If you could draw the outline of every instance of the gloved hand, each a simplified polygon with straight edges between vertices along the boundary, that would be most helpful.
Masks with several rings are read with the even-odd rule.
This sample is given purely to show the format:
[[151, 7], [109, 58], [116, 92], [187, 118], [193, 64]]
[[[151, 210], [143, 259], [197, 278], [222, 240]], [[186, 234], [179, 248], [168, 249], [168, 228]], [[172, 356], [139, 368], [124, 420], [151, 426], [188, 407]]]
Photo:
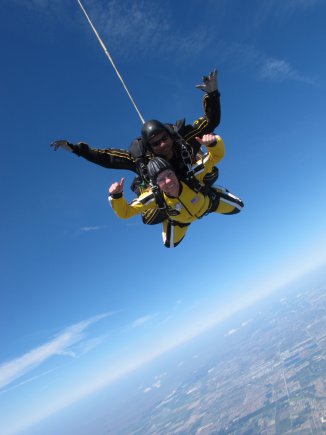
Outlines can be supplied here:
[[54, 149], [56, 151], [60, 148], [64, 149], [68, 151], [73, 152], [79, 156], [82, 152], [86, 153], [87, 152], [89, 148], [88, 144], [81, 142], [74, 144], [71, 143], [66, 140], [57, 140], [59, 141], [54, 141], [51, 145]]
[[217, 142], [217, 137], [213, 134], [204, 134], [202, 138], [198, 137], [196, 137], [196, 139], [199, 143], [207, 148], [208, 147], [215, 146]]
[[124, 178], [121, 178], [120, 182], [115, 182], [110, 186], [108, 190], [110, 196], [111, 195], [118, 195], [123, 193], [124, 183]]
[[59, 140], [52, 142], [50, 146], [54, 148], [54, 151], [56, 151], [60, 148], [64, 149], [68, 151], [73, 152], [73, 149], [74, 145], [70, 143], [66, 140]]
[[203, 79], [203, 84], [199, 85], [196, 85], [196, 88], [199, 89], [203, 90], [204, 92], [211, 93], [217, 91], [217, 69], [213, 70], [215, 71], [209, 72], [211, 73], [207, 76], [203, 76], [202, 81]]

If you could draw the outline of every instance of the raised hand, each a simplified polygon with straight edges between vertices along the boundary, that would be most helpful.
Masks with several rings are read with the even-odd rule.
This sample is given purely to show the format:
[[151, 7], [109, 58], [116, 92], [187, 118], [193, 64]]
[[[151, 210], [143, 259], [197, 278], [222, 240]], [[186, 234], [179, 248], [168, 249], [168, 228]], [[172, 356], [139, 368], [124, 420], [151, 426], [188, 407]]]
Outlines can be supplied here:
[[202, 138], [198, 137], [196, 137], [196, 140], [202, 145], [206, 147], [209, 146], [211, 146], [217, 142], [216, 136], [213, 134], [204, 134]]
[[217, 91], [217, 70], [215, 69], [214, 71], [210, 72], [208, 76], [203, 76], [202, 81], [203, 79], [203, 84], [197, 85], [196, 86], [197, 89], [200, 89], [204, 91], [204, 92], [211, 93]]
[[59, 140], [52, 142], [50, 146], [54, 148], [54, 151], [56, 151], [60, 148], [64, 149], [71, 152], [73, 151], [73, 145], [66, 140]]
[[120, 182], [115, 182], [110, 186], [108, 190], [110, 195], [119, 194], [123, 192], [124, 184], [124, 178], [121, 178]]

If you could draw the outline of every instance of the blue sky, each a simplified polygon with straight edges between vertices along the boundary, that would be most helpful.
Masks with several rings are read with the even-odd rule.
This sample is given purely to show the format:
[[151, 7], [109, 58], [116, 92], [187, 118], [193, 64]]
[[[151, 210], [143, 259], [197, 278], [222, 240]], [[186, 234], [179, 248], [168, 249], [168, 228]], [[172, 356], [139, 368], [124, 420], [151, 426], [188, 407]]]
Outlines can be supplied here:
[[[231, 217], [212, 215], [192, 225], [185, 239], [176, 250], [168, 250], [161, 245], [161, 228], [143, 226], [138, 217], [123, 222], [114, 215], [107, 202], [107, 186], [124, 176], [130, 184], [133, 175], [118, 171], [109, 171], [62, 150], [55, 153], [49, 146], [54, 139], [82, 140], [98, 148], [112, 147], [127, 148], [131, 140], [139, 134], [141, 122], [76, 1], [14, 0], [2, 5], [0, 39], [2, 58], [0, 94], [2, 152], [1, 165], [1, 270], [0, 433], [14, 433], [51, 414], [183, 342], [230, 315], [325, 263], [326, 181], [325, 169], [326, 97], [325, 25], [326, 3], [320, 0], [259, 1], [196, 1], [183, 2], [83, 0], [84, 5], [103, 39], [145, 119], [157, 118], [167, 123], [185, 117], [189, 123], [202, 114], [202, 93], [195, 88], [203, 75], [217, 67], [222, 109], [222, 121], [216, 131], [225, 141], [226, 155], [220, 165], [220, 183], [243, 199], [245, 207], [242, 213]], [[131, 200], [132, 194], [127, 188], [126, 197]]]

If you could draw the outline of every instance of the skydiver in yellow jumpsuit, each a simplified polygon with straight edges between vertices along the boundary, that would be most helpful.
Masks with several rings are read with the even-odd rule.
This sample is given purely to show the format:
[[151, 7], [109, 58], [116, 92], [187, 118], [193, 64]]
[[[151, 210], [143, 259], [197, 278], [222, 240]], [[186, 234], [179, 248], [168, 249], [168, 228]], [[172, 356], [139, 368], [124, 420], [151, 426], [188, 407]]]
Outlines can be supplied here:
[[[122, 219], [129, 218], [150, 209], [155, 209], [162, 206], [155, 190], [156, 186], [161, 193], [168, 217], [163, 223], [163, 242], [166, 247], [176, 247], [182, 240], [192, 222], [212, 212], [228, 215], [239, 213], [244, 205], [241, 199], [231, 193], [227, 189], [220, 187], [207, 187], [202, 181], [205, 175], [211, 171], [215, 164], [221, 160], [225, 153], [224, 143], [221, 137], [209, 133], [200, 138], [196, 138], [199, 143], [207, 148], [208, 153], [198, 159], [193, 168], [196, 179], [192, 186], [179, 180], [169, 162], [160, 157], [153, 158], [148, 164], [147, 169], [151, 180], [152, 188], [145, 192], [129, 204], [123, 196], [124, 179], [109, 186], [109, 199], [111, 206], [117, 215]], [[156, 135], [156, 142], [160, 140]], [[161, 135], [166, 134], [162, 131]]]

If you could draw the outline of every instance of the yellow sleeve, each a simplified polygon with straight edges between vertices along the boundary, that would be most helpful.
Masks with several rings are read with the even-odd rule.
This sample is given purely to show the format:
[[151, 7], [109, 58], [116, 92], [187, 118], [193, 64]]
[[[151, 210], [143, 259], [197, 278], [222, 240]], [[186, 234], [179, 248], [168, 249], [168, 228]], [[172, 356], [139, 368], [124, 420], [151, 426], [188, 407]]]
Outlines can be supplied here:
[[152, 192], [146, 192], [138, 198], [136, 198], [129, 204], [122, 195], [120, 198], [112, 198], [110, 195], [109, 200], [110, 204], [115, 213], [119, 218], [124, 219], [130, 218], [147, 210], [156, 208], [157, 207], [156, 203], [155, 198]]
[[208, 152], [209, 152], [208, 156], [208, 160], [207, 164], [211, 164], [211, 169], [217, 163], [222, 160], [225, 154], [225, 147], [224, 142], [220, 136], [216, 134], [216, 144], [210, 147], [208, 147]]
[[204, 170], [196, 175], [196, 178], [200, 181], [202, 181], [204, 177], [207, 173], [211, 172], [214, 166], [220, 161], [221, 161], [225, 154], [225, 146], [223, 141], [220, 136], [216, 135], [216, 143], [212, 146], [207, 148], [208, 150], [208, 154], [205, 154], [196, 164], [204, 164]]

